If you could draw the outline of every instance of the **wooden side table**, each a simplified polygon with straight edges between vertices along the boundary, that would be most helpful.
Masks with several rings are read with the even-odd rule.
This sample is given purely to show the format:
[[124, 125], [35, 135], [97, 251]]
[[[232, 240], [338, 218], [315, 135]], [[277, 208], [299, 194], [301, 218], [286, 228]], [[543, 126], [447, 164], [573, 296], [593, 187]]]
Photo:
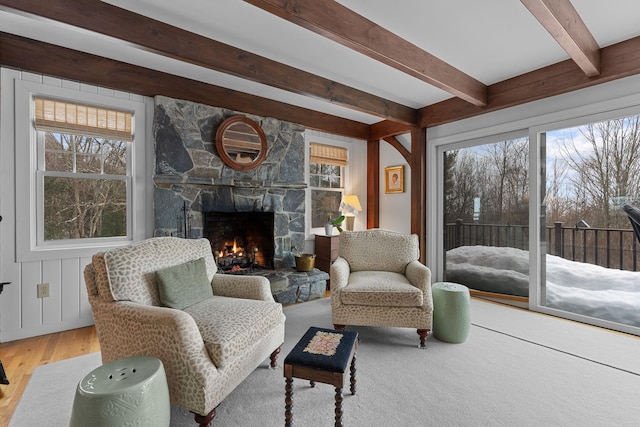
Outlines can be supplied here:
[[[327, 235], [315, 235], [315, 255], [316, 253], [315, 267], [330, 274], [330, 268], [332, 264], [337, 258], [339, 255], [339, 235], [325, 236]], [[327, 290], [330, 289], [329, 281], [327, 281]]]
[[315, 327], [311, 327], [286, 357], [284, 362], [285, 392], [285, 427], [293, 426], [293, 378], [308, 379], [312, 388], [316, 382], [328, 384], [335, 386], [335, 427], [342, 427], [342, 416], [343, 388], [349, 378], [350, 390], [353, 396], [356, 392], [356, 355], [358, 340], [358, 333], [350, 331], [339, 331]]

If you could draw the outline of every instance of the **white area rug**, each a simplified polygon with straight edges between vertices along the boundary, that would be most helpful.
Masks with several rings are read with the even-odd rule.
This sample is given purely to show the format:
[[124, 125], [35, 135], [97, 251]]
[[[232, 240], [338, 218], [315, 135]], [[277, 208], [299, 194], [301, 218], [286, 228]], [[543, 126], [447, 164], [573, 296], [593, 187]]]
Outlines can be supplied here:
[[[418, 337], [415, 330], [396, 328], [352, 327], [361, 335], [357, 356], [357, 392], [354, 397], [346, 390], [343, 404], [344, 426], [610, 426], [637, 426], [640, 415], [640, 339], [478, 300], [472, 300], [472, 328], [468, 340], [462, 344], [447, 344], [429, 336], [427, 350], [417, 350]], [[93, 354], [42, 366], [36, 369], [11, 422], [10, 427], [38, 425], [55, 427], [68, 425], [76, 384], [88, 373], [100, 364], [99, 354]], [[270, 370], [266, 361], [219, 406], [213, 425], [217, 427], [284, 426], [284, 381], [282, 369]], [[334, 391], [332, 386], [320, 384], [310, 389], [308, 382], [295, 379], [293, 415], [296, 427], [333, 426], [334, 408]], [[280, 367], [284, 358], [309, 326], [331, 327], [330, 305], [328, 298], [286, 308], [286, 340], [279, 359]], [[181, 408], [172, 408], [172, 426], [195, 426], [192, 415]]]

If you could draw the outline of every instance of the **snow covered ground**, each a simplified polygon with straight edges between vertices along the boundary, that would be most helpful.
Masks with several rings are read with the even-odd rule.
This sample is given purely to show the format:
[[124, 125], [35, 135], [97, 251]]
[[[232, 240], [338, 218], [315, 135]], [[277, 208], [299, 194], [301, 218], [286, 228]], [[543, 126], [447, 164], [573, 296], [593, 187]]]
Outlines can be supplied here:
[[[606, 268], [594, 265], [571, 261], [556, 256], [546, 255], [547, 305], [554, 308], [633, 326], [640, 326], [640, 273]], [[448, 251], [446, 256], [447, 264], [447, 280], [463, 284], [474, 289], [528, 297], [529, 275], [529, 253], [520, 249], [482, 246], [462, 246]]]

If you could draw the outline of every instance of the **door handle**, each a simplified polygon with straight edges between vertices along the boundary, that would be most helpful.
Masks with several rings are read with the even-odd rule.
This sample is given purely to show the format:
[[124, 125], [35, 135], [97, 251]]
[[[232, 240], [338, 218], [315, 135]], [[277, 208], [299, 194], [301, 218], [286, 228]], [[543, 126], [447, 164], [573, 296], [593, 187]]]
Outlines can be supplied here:
[[6, 285], [11, 284], [11, 282], [1, 282], [0, 285], [0, 295], [2, 292], [5, 284]]

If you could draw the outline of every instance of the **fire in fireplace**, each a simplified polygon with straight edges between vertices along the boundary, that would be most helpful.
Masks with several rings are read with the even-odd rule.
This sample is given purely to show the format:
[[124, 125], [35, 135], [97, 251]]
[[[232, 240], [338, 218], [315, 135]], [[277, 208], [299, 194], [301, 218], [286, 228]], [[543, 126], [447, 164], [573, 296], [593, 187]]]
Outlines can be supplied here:
[[273, 269], [275, 248], [274, 239], [274, 212], [205, 212], [203, 223], [203, 236], [211, 242], [211, 247], [219, 269], [228, 272], [242, 271], [254, 267]]

